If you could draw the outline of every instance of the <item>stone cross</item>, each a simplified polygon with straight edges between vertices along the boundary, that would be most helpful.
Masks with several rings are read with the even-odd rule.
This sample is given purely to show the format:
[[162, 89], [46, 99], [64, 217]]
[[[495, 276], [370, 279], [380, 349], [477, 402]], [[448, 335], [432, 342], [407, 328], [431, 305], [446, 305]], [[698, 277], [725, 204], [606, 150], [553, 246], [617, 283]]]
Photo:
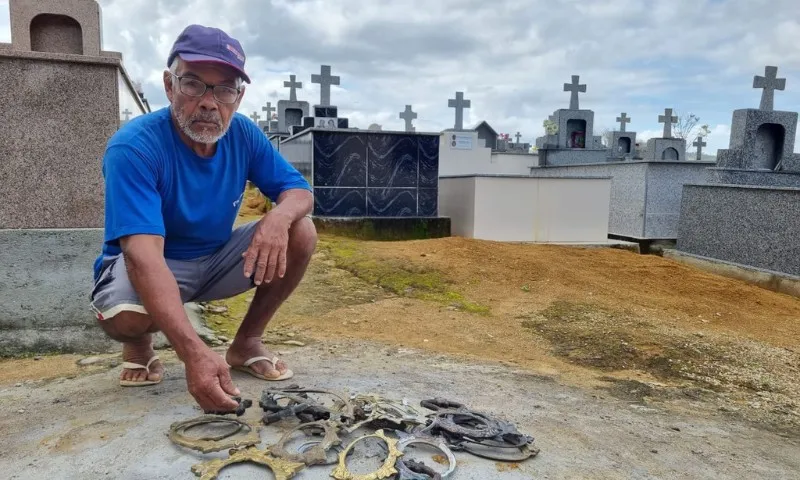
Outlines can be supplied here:
[[626, 132], [626, 123], [630, 123], [631, 119], [627, 116], [625, 112], [622, 112], [620, 117], [616, 117], [616, 121], [620, 123], [620, 132]]
[[571, 92], [570, 106], [570, 110], [579, 110], [579, 101], [578, 92], [586, 92], [586, 84], [580, 85], [579, 82], [579, 75], [572, 75], [572, 84], [564, 83], [564, 92]]
[[471, 100], [465, 100], [463, 96], [463, 92], [456, 92], [456, 99], [448, 99], [448, 107], [455, 108], [455, 130], [463, 130], [463, 108], [470, 108], [471, 104]]
[[258, 124], [260, 117], [257, 112], [254, 111], [250, 117], [256, 124]]
[[517, 145], [518, 144], [520, 144], [520, 139], [522, 135], [521, 136], [520, 132], [517, 132], [515, 136]]
[[272, 108], [271, 102], [267, 102], [266, 106], [262, 107], [262, 111], [263, 111], [267, 112], [266, 116], [266, 120], [268, 121], [272, 120], [272, 113], [276, 110], [273, 106]]
[[290, 81], [284, 81], [284, 87], [290, 88], [290, 102], [297, 102], [296, 89], [302, 89], [302, 82], [296, 82], [296, 75], [290, 75]]
[[125, 115], [124, 121], [129, 121], [130, 117], [131, 116], [133, 112], [129, 111], [130, 110], [126, 108], [122, 113], [124, 115]]
[[771, 66], [767, 66], [765, 69], [765, 77], [757, 76], [754, 77], [753, 88], [763, 88], [760, 106], [760, 110], [772, 111], [774, 104], [774, 90], [785, 90], [786, 80], [785, 78], [777, 78], [777, 67]]
[[417, 113], [412, 111], [412, 105], [406, 105], [405, 110], [399, 114], [399, 118], [405, 120], [405, 132], [414, 132], [416, 128], [412, 125], [413, 120], [417, 118]]
[[703, 137], [702, 136], [698, 136], [696, 141], [693, 144], [693, 146], [697, 147], [697, 161], [701, 161], [702, 159], [702, 147], [706, 147], [707, 143], [703, 141]]
[[340, 77], [336, 76], [331, 76], [331, 67], [327, 65], [321, 65], [321, 74], [312, 74], [310, 82], [320, 84], [320, 106], [331, 106], [330, 99], [330, 89], [331, 85], [340, 85]]
[[664, 127], [663, 138], [667, 139], [672, 138], [672, 124], [677, 122], [678, 118], [672, 115], [673, 111], [671, 108], [665, 108], [665, 115], [660, 115], [658, 119], [660, 123], [664, 123]]

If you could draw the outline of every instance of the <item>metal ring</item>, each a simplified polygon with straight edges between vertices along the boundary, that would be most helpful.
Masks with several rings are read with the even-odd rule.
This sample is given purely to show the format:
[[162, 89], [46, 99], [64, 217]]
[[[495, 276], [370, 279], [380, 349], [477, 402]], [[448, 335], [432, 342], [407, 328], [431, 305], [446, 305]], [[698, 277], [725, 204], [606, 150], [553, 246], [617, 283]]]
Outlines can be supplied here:
[[[193, 419], [174, 423], [170, 426], [168, 437], [175, 444], [205, 453], [215, 452], [231, 448], [239, 448], [258, 444], [261, 440], [258, 429], [239, 419], [208, 415], [204, 415]], [[190, 437], [186, 435], [187, 430], [202, 425], [208, 425], [215, 423], [226, 423], [236, 425], [237, 428], [233, 431], [218, 435], [202, 437]], [[230, 439], [246, 428], [248, 431], [244, 436]]]
[[[276, 456], [289, 460], [303, 463], [309, 465], [324, 464], [327, 460], [327, 452], [332, 446], [342, 444], [337, 434], [337, 425], [327, 421], [319, 421], [317, 422], [300, 424], [284, 434], [282, 437], [274, 446], [270, 447], [270, 451]], [[290, 439], [295, 432], [309, 430], [323, 430], [325, 434], [323, 439], [314, 446], [306, 451], [300, 453], [290, 452], [285, 445]]]
[[[330, 475], [338, 480], [379, 480], [389, 478], [398, 472], [394, 466], [397, 461], [403, 454], [397, 448], [398, 441], [385, 436], [383, 430], [377, 430], [374, 434], [363, 436], [353, 441], [339, 456], [339, 463], [337, 467]], [[368, 474], [358, 475], [351, 473], [346, 465], [346, 458], [357, 443], [368, 438], [378, 438], [384, 441], [388, 449], [388, 455], [383, 465], [376, 471]]]
[[407, 446], [414, 444], [425, 444], [441, 451], [446, 457], [448, 461], [448, 470], [444, 473], [441, 474], [441, 478], [447, 478], [456, 470], [456, 459], [448, 445], [443, 439], [439, 438], [424, 436], [414, 436], [412, 435], [399, 440], [397, 447], [403, 455]]

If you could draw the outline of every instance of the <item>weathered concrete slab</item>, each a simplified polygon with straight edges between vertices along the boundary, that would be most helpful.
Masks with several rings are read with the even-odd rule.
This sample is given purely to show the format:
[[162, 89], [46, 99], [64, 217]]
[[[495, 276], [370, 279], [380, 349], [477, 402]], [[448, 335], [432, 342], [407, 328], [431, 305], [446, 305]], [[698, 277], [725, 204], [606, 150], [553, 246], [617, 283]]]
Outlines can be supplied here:
[[93, 263], [100, 250], [103, 237], [103, 229], [17, 229], [13, 230], [0, 230], [0, 318], [0, 355], [12, 355], [24, 352], [78, 351], [99, 351], [111, 345], [97, 326], [89, 306], [89, 296], [91, 292]]
[[[297, 374], [291, 381], [305, 386], [379, 393], [417, 403], [424, 398], [443, 396], [466, 403], [470, 407], [507, 417], [524, 432], [534, 436], [541, 451], [540, 456], [517, 465], [500, 464], [465, 454], [456, 454], [460, 464], [452, 479], [609, 478], [791, 478], [800, 470], [797, 441], [753, 428], [723, 415], [716, 417], [671, 413], [651, 405], [604, 398], [604, 391], [589, 392], [565, 386], [547, 378], [495, 364], [465, 364], [446, 356], [432, 356], [414, 351], [357, 342], [339, 342], [336, 349], [332, 344], [313, 344], [283, 355]], [[98, 479], [192, 479], [191, 466], [210, 457], [174, 446], [165, 435], [170, 424], [199, 414], [185, 388], [183, 367], [168, 359], [166, 379], [157, 387], [123, 389], [115, 384], [119, 368], [70, 380], [0, 386], [0, 401], [6, 414], [0, 420], [0, 434], [5, 441], [0, 469], [13, 479], [63, 478]], [[246, 398], [257, 398], [265, 384], [236, 372], [233, 379]], [[264, 478], [264, 472], [254, 467], [232, 467], [222, 478]], [[330, 479], [331, 467], [315, 467], [297, 474], [296, 479]], [[277, 425], [262, 431], [262, 438], [269, 444], [278, 438]], [[258, 420], [257, 410], [250, 409], [244, 418]]]

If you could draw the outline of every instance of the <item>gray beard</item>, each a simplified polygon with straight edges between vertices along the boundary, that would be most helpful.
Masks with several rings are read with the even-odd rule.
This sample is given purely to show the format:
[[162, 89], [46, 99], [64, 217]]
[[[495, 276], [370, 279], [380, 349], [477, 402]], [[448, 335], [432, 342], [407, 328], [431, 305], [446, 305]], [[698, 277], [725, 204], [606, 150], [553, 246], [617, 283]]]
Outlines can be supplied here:
[[[230, 125], [223, 125], [221, 118], [217, 115], [203, 115], [199, 113], [194, 115], [190, 118], [186, 118], [182, 111], [171, 107], [180, 128], [192, 141], [205, 144], [214, 144], [226, 134]], [[204, 130], [199, 133], [191, 129], [192, 121], [199, 120], [214, 122], [222, 126], [221, 132], [217, 134], [213, 134]]]

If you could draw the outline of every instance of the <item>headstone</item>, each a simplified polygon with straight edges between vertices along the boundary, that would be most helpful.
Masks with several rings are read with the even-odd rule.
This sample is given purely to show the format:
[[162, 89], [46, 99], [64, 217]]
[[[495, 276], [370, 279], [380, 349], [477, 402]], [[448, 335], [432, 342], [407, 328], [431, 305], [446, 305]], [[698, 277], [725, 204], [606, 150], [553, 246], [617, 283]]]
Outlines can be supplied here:
[[313, 74], [311, 78], [312, 83], [320, 84], [320, 106], [331, 106], [330, 86], [334, 85], [340, 85], [340, 77], [336, 76], [331, 76], [331, 67], [328, 65], [322, 65], [320, 74]]
[[753, 88], [763, 88], [760, 109], [736, 109], [733, 114], [729, 148], [718, 150], [717, 160], [719, 168], [759, 171], [775, 171], [800, 172], [800, 156], [794, 153], [794, 147], [798, 116], [798, 112], [774, 111], [774, 90], [783, 90], [786, 84], [785, 79], [777, 79], [777, 67], [766, 66], [764, 77], [758, 76], [754, 77]]
[[672, 124], [677, 122], [677, 117], [673, 115], [673, 110], [666, 107], [664, 115], [659, 115], [658, 119], [660, 123], [664, 123], [663, 138], [652, 138], [648, 140], [645, 155], [645, 160], [656, 161], [686, 161], [686, 139], [672, 138]]
[[412, 105], [406, 105], [405, 110], [399, 114], [399, 118], [405, 121], [405, 132], [414, 132], [415, 128], [413, 125], [413, 120], [417, 118], [417, 113], [412, 111]]
[[609, 159], [613, 161], [627, 160], [636, 158], [636, 132], [630, 132], [626, 131], [626, 124], [631, 122], [631, 120], [624, 111], [615, 120], [620, 123], [620, 127], [618, 131], [613, 131], [610, 145], [609, 146]]
[[708, 145], [707, 144], [704, 140], [703, 142], [703, 136], [698, 136], [696, 141], [693, 144], [693, 146], [697, 147], [697, 151], [696, 158], [697, 161], [702, 161], [702, 148]]
[[88, 305], [92, 284], [92, 267], [103, 242], [105, 191], [101, 162], [108, 140], [124, 122], [148, 112], [122, 62], [120, 53], [101, 50], [101, 7], [93, 0], [12, 0], [8, 3], [10, 16], [11, 44], [0, 44], [0, 81], [3, 85], [4, 106], [0, 111], [0, 198], [0, 299], [3, 333], [0, 337], [0, 357], [27, 351], [83, 351], [104, 349], [109, 345]]
[[290, 75], [290, 81], [284, 82], [284, 86], [290, 89], [290, 100], [278, 100], [278, 109], [277, 132], [288, 134], [293, 126], [303, 126], [303, 118], [308, 117], [310, 113], [310, 106], [308, 102], [304, 101], [298, 101], [296, 90], [302, 88], [302, 82], [296, 82], [296, 75]]
[[[736, 109], [733, 114], [729, 148], [718, 150], [716, 167], [709, 169], [711, 179], [703, 184], [685, 185], [683, 192], [677, 249], [684, 254], [729, 264], [734, 271], [744, 267], [768, 273], [771, 286], [781, 288], [781, 277], [789, 276], [800, 277], [800, 257], [797, 247], [800, 230], [800, 154], [794, 153], [798, 112], [774, 111], [774, 90], [785, 90], [786, 80], [777, 77], [777, 67], [767, 65], [764, 76], [754, 76], [753, 87], [763, 89], [759, 109]], [[698, 138], [698, 157], [703, 143]]]
[[378, 124], [372, 123], [374, 124], [370, 124], [368, 128], [368, 131], [382, 131], [382, 126]]
[[672, 108], [667, 108], [664, 115], [659, 115], [659, 123], [664, 123], [664, 129], [663, 138], [668, 139], [672, 138], [672, 124], [677, 123], [678, 119], [676, 116], [672, 115]]
[[570, 109], [558, 109], [549, 119], [555, 126], [554, 132], [545, 132], [545, 136], [537, 138], [536, 143], [539, 153], [539, 166], [591, 163], [602, 163], [608, 161], [608, 153], [602, 145], [602, 140], [600, 136], [595, 136], [593, 130], [594, 112], [590, 110], [580, 110], [579, 105], [579, 93], [587, 92], [587, 85], [579, 83], [579, 75], [572, 75], [572, 83], [564, 83], [564, 91], [570, 92]]
[[620, 128], [619, 132], [626, 132], [626, 123], [630, 123], [631, 119], [627, 116], [626, 112], [622, 112], [620, 117], [616, 117], [616, 121], [620, 123]]
[[483, 141], [483, 146], [492, 150], [502, 151], [503, 148], [500, 142], [499, 136], [496, 130], [485, 121], [481, 121], [473, 130], [477, 132], [478, 141]]
[[338, 113], [338, 107], [331, 104], [330, 91], [330, 85], [339, 85], [340, 79], [338, 76], [331, 76], [331, 67], [327, 65], [321, 65], [321, 74], [316, 74], [312, 75], [312, 83], [316, 83], [320, 84], [320, 104], [314, 106], [310, 116], [303, 117], [302, 125], [292, 127], [290, 132], [294, 135], [308, 128], [341, 129], [349, 129], [349, 122], [347, 118], [339, 118]]
[[585, 93], [587, 91], [585, 83], [584, 85], [579, 84], [579, 75], [572, 75], [572, 83], [569, 84], [567, 83], [564, 84], [564, 92], [571, 92], [570, 105], [570, 110], [579, 110], [579, 98], [578, 96], [579, 92]]
[[455, 123], [454, 130], [459, 131], [463, 131], [463, 109], [471, 107], [471, 101], [467, 99], [464, 99], [464, 95], [463, 92], [456, 92], [456, 99], [449, 99], [448, 103], [448, 107], [455, 109]]
[[290, 88], [290, 97], [289, 102], [297, 102], [296, 89], [302, 88], [302, 82], [296, 82], [296, 75], [290, 75], [290, 80], [284, 82], [284, 87]]

